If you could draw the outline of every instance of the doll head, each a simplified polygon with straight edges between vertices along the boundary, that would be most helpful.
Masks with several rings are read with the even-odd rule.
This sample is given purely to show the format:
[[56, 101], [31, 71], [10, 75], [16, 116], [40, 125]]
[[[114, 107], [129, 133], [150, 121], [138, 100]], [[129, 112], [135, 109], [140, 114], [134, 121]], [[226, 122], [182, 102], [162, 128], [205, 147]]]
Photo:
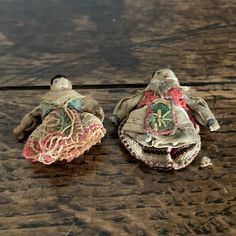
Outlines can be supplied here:
[[160, 93], [164, 93], [170, 89], [171, 88], [176, 87], [180, 87], [178, 79], [172, 70], [168, 69], [160, 69], [153, 73], [152, 77], [149, 84], [146, 89], [147, 90], [152, 90], [156, 91]]
[[72, 85], [70, 81], [69, 81], [65, 75], [59, 74], [57, 75], [55, 75], [51, 80], [51, 90], [55, 91], [66, 90], [70, 90], [72, 89]]
[[173, 81], [178, 83], [178, 79], [172, 70], [168, 69], [160, 69], [153, 73], [152, 78], [150, 82], [151, 83], [160, 82], [164, 82], [168, 83]]

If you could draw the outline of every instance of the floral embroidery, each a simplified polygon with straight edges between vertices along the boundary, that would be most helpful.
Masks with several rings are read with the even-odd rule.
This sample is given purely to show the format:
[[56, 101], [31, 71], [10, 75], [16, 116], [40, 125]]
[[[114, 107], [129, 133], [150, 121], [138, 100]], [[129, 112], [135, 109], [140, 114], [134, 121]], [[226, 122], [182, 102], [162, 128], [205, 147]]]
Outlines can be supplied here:
[[149, 133], [153, 135], [159, 135], [172, 133], [176, 128], [177, 124], [177, 121], [173, 104], [172, 100], [168, 100], [163, 98], [159, 98], [154, 101], [152, 105], [148, 106], [147, 111], [147, 113], [145, 121], [145, 128], [148, 132]]

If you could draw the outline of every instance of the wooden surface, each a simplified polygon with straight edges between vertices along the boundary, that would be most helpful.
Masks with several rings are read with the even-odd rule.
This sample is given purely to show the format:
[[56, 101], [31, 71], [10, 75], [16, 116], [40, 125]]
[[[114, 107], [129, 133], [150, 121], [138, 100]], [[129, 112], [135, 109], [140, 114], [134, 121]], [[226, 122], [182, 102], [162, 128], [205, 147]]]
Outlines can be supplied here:
[[72, 0], [68, 2], [61, 0], [39, 0], [35, 1], [27, 0], [2, 0], [0, 10], [1, 31], [0, 36], [0, 60], [1, 80], [4, 85], [47, 85], [50, 77], [59, 72], [65, 73], [72, 78], [75, 84], [126, 83], [145, 83], [155, 68], [169, 67], [176, 71], [181, 78], [182, 82], [201, 81], [232, 81], [234, 75], [235, 50], [236, 4], [235, 0], [146, 0], [98, 0], [90, 0], [86, 1], [78, 0]]
[[[193, 235], [236, 235], [236, 178], [235, 174], [236, 160], [236, 80], [235, 75], [236, 43], [236, 2], [232, 0], [201, 0], [195, 1], [173, 0], [143, 0], [89, 1], [73, 0], [67, 1], [57, 0], [39, 1], [21, 0], [2, 0], [0, 8], [0, 109], [0, 167], [0, 235], [35, 236], [78, 236], [106, 236]], [[167, 66], [175, 71], [181, 82], [192, 86], [195, 94], [204, 97], [222, 126], [218, 133], [211, 133], [202, 127], [202, 150], [197, 159], [188, 167], [182, 171], [174, 172], [160, 172], [148, 168], [141, 163], [132, 159], [120, 143], [115, 130], [109, 122], [108, 118], [118, 100], [143, 88], [148, 81], [153, 71]], [[50, 78], [56, 73], [64, 73], [68, 75], [79, 92], [93, 96], [101, 103], [106, 113], [105, 125], [107, 129], [107, 134], [101, 145], [97, 145], [82, 157], [69, 164], [59, 163], [49, 166], [34, 164], [24, 159], [21, 154], [23, 144], [17, 142], [12, 134], [12, 130], [24, 115], [37, 105], [40, 97], [47, 88]], [[213, 160], [213, 167], [209, 169], [199, 170], [199, 160], [204, 155], [208, 155]]]

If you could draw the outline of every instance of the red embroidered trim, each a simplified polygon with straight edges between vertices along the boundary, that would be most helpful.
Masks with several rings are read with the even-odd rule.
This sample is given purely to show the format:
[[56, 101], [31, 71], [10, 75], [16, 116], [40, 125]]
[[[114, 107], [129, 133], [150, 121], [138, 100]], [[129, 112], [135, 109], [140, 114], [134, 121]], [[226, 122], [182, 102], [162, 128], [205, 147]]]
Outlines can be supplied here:
[[[164, 97], [173, 99], [174, 103], [176, 106], [180, 106], [184, 108], [187, 112], [189, 109], [189, 108], [185, 99], [183, 99], [183, 93], [181, 88], [172, 88], [166, 93]], [[160, 96], [160, 95], [155, 93], [154, 91], [148, 90], [150, 91], [146, 91], [144, 96], [140, 103], [138, 104], [138, 108], [140, 108], [146, 105], [151, 105], [154, 100], [161, 97]]]
[[173, 99], [176, 106], [180, 106], [184, 108], [185, 110], [189, 110], [189, 108], [186, 102], [187, 101], [183, 99], [183, 93], [181, 89], [179, 88], [173, 88], [169, 90], [165, 95], [165, 97], [169, 97]]
[[153, 91], [146, 91], [144, 96], [142, 100], [138, 105], [138, 108], [144, 107], [146, 105], [151, 105], [152, 103], [155, 99], [160, 98], [160, 95], [154, 93], [156, 92]]
[[[153, 101], [160, 97], [160, 95], [155, 93], [154, 91], [148, 90], [150, 91], [146, 91], [143, 98], [139, 104], [138, 103], [138, 108], [140, 108], [147, 105], [148, 107], [146, 113], [146, 115], [144, 125], [145, 128], [149, 133], [157, 135], [165, 135], [169, 134], [174, 131], [177, 127], [177, 123], [178, 123], [177, 119], [177, 115], [174, 107], [173, 106], [174, 126], [172, 130], [166, 130], [155, 132], [149, 127], [149, 123], [148, 122], [150, 117], [152, 113], [152, 108], [149, 106], [153, 105]], [[183, 107], [186, 111], [189, 111], [190, 110], [185, 99], [183, 99], [183, 92], [181, 88], [171, 88], [164, 96], [164, 98], [168, 100], [172, 100], [175, 106], [179, 106]]]

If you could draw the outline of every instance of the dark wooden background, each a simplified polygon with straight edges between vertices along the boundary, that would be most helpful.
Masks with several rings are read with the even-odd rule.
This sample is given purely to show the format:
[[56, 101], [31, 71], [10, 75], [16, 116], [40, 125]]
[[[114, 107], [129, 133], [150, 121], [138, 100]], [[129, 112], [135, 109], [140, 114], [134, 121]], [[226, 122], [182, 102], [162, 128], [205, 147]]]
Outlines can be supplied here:
[[[236, 156], [236, 75], [236, 0], [230, 0], [112, 0], [46, 0], [0, 0], [0, 139], [0, 235], [35, 236], [75, 236], [79, 235], [106, 236], [193, 235], [236, 235], [236, 178], [235, 174]], [[165, 173], [150, 169], [131, 158], [122, 146], [108, 118], [118, 100], [144, 87], [154, 70], [167, 67], [174, 70], [182, 83], [192, 86], [196, 94], [205, 98], [221, 124], [221, 130], [213, 134], [203, 128], [201, 132], [203, 146], [199, 157], [188, 167], [182, 171]], [[101, 145], [95, 146], [85, 155], [69, 164], [60, 163], [49, 166], [34, 164], [24, 159], [21, 154], [23, 144], [16, 141], [11, 131], [18, 123], [22, 116], [37, 105], [40, 97], [48, 88], [50, 78], [57, 73], [66, 73], [80, 93], [91, 95], [101, 103], [106, 113], [105, 125], [107, 129], [107, 134]], [[213, 160], [213, 167], [209, 169], [199, 170], [199, 160], [204, 155], [208, 155]]]

